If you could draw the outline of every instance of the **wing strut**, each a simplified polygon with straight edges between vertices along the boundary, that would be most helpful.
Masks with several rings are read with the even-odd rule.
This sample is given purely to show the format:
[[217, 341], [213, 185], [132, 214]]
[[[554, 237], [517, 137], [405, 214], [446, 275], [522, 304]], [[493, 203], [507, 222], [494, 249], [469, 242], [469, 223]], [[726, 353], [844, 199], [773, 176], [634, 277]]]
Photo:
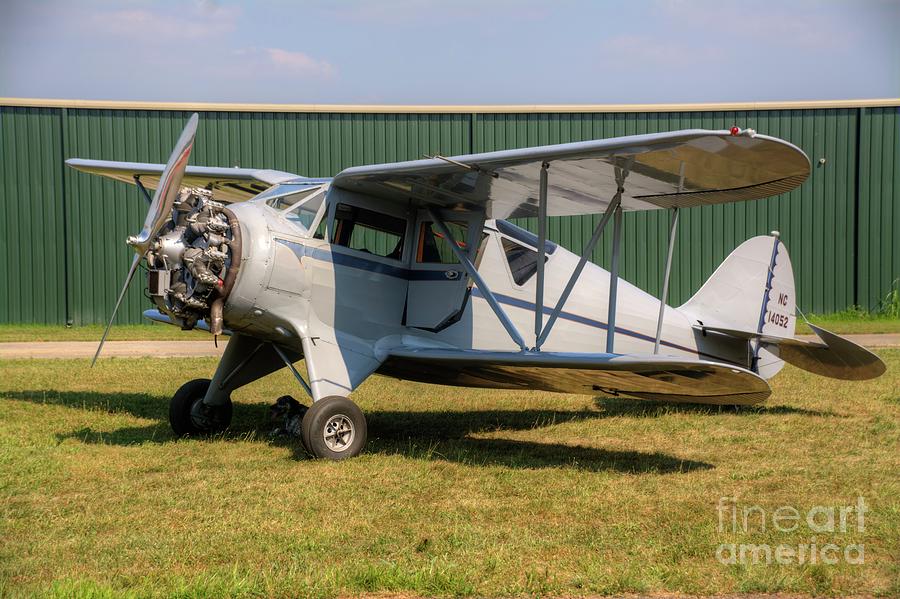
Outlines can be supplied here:
[[[670, 226], [663, 284], [660, 300], [660, 307], [658, 317], [655, 341], [654, 342], [654, 355], [658, 354], [661, 342], [662, 329], [667, 302], [672, 262], [679, 215], [679, 209], [676, 205], [672, 210], [670, 218]], [[682, 193], [684, 189], [685, 169], [685, 162], [681, 161], [679, 172], [678, 193]]]
[[548, 173], [549, 163], [543, 162], [541, 166], [538, 215], [538, 242], [537, 247], [538, 251], [535, 298], [535, 351], [540, 351], [541, 339], [541, 331], [543, 327], [543, 311], [546, 247], [547, 225], [547, 203]]
[[664, 316], [667, 303], [672, 261], [679, 214], [679, 208], [675, 207], [672, 211], [671, 216], [666, 260], [662, 290], [660, 299], [660, 303], [654, 348], [654, 354], [659, 354]]
[[152, 198], [146, 188], [143, 184], [140, 179], [140, 175], [134, 175], [133, 178], [136, 185], [141, 192], [147, 203], [152, 205]]
[[438, 211], [429, 205], [427, 211], [441, 233], [448, 242], [449, 247], [468, 274], [474, 281], [507, 332], [524, 353], [528, 349], [520, 333], [497, 301], [492, 292], [477, 271], [477, 269], [465, 253], [459, 247], [454, 237], [447, 228]]
[[608, 303], [608, 309], [606, 347], [606, 353], [613, 353], [614, 348], [615, 326], [617, 310], [617, 290], [619, 278], [619, 257], [621, 246], [622, 214], [621, 202], [616, 208], [614, 214], [611, 264]]
[[[618, 188], [582, 253], [579, 260], [546, 323], [541, 331], [534, 350], [539, 350], [540, 346], [545, 342], [580, 276], [592, 252], [604, 231], [611, 217], [621, 208], [622, 195], [625, 191], [624, 183], [629, 173], [633, 157], [624, 168], [616, 167], [615, 174]], [[610, 291], [612, 300], [615, 292], [611, 283]], [[608, 333], [608, 341], [610, 337], [611, 333]], [[544, 221], [548, 220], [545, 215]], [[611, 302], [611, 307], [615, 304]]]

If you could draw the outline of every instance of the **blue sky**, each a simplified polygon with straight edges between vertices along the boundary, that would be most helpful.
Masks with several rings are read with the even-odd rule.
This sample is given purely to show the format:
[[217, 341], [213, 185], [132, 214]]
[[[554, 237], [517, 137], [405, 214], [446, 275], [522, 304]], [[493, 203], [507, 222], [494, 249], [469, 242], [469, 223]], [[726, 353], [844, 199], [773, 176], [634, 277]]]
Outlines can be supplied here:
[[834, 99], [900, 97], [900, 0], [815, 1], [645, 0], [620, 1], [518, 0], [247, 1], [51, 0], [4, 0], [0, 5], [0, 96], [171, 101], [445, 104], [476, 103], [645, 103]]

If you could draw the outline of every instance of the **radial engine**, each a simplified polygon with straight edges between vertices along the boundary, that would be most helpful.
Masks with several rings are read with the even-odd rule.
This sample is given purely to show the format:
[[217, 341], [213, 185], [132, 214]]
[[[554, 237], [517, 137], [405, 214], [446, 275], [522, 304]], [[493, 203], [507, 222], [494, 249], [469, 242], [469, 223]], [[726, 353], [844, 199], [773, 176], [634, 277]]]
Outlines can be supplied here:
[[241, 260], [241, 234], [238, 222], [233, 213], [221, 203], [213, 201], [211, 192], [197, 188], [183, 188], [172, 210], [172, 218], [164, 225], [156, 239], [151, 244], [147, 254], [149, 295], [161, 312], [167, 314], [185, 330], [193, 329], [200, 320], [206, 320], [213, 335], [222, 334], [223, 324], [222, 312], [225, 300], [234, 284]]

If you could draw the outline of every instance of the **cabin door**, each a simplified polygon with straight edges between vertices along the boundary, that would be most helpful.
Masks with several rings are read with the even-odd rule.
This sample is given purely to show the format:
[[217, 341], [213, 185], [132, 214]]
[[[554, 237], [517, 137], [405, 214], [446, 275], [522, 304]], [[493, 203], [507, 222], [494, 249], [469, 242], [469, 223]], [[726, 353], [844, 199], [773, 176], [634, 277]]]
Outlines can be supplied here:
[[[469, 279], [464, 268], [456, 258], [450, 246], [451, 240], [447, 240], [425, 210], [418, 212], [414, 230], [414, 249], [410, 261], [410, 273], [405, 322], [407, 326], [433, 330], [441, 330], [457, 321], [465, 309], [469, 294]], [[441, 216], [459, 248], [474, 262], [482, 235], [483, 215], [478, 213], [442, 211]]]

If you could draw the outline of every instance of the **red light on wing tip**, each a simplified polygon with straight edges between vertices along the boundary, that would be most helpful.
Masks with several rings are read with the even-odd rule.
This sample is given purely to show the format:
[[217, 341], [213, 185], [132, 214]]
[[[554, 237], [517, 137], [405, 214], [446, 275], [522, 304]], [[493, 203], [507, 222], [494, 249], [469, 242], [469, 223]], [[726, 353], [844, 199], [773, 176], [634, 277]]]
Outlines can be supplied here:
[[736, 136], [740, 134], [740, 128], [736, 126], [734, 126], [730, 129], [730, 133], [732, 136]]

